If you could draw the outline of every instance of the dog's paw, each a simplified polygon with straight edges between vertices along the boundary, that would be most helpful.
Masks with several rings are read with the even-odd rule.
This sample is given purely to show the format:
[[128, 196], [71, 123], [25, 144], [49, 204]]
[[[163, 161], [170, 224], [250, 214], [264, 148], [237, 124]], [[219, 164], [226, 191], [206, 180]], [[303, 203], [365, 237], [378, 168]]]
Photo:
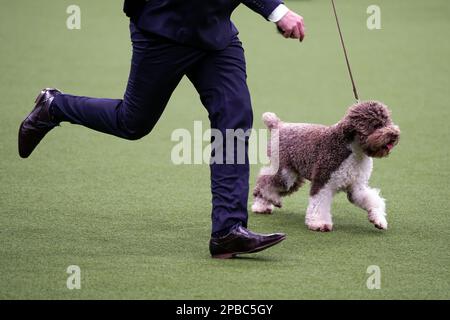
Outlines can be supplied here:
[[384, 218], [373, 219], [375, 220], [371, 221], [377, 229], [383, 230], [387, 230], [388, 226], [388, 224], [385, 218], [383, 217]]
[[282, 208], [282, 203], [283, 202], [274, 200], [273, 203], [274, 206], [278, 208]]
[[309, 230], [316, 231], [325, 232], [329, 232], [333, 230], [333, 224], [331, 223], [315, 222], [306, 223]]
[[252, 212], [259, 214], [270, 214], [273, 212], [274, 206], [268, 202], [262, 199], [256, 199], [253, 204], [251, 208], [252, 210]]
[[380, 214], [378, 212], [378, 214], [371, 212], [368, 217], [370, 222], [378, 229], [383, 230], [387, 230], [388, 226], [388, 223], [385, 217], [385, 215], [384, 213]]

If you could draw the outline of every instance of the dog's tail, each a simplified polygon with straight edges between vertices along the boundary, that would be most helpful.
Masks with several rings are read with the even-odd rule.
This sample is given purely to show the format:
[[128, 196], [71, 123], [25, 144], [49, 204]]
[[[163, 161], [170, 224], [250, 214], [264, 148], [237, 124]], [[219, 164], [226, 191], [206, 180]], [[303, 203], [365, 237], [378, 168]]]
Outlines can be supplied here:
[[281, 121], [276, 115], [276, 114], [269, 112], [267, 112], [262, 115], [263, 122], [265, 123], [265, 124], [270, 130], [278, 128]]

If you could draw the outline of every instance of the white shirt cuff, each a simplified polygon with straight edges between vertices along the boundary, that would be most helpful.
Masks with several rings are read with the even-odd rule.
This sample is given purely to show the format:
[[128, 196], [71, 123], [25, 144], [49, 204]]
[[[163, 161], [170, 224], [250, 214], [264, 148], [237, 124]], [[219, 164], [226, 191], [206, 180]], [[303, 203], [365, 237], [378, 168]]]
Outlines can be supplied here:
[[275, 23], [282, 19], [284, 16], [289, 10], [284, 4], [280, 4], [275, 8], [273, 12], [269, 15], [268, 20]]

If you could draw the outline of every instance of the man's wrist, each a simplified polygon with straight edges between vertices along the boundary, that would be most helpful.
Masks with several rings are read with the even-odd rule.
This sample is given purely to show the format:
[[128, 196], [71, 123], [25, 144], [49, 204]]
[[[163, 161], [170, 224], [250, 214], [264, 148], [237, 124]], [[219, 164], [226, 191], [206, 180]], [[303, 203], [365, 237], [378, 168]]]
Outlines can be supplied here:
[[270, 15], [269, 14], [268, 20], [275, 23], [281, 20], [289, 11], [289, 9], [284, 4], [280, 4], [274, 9]]

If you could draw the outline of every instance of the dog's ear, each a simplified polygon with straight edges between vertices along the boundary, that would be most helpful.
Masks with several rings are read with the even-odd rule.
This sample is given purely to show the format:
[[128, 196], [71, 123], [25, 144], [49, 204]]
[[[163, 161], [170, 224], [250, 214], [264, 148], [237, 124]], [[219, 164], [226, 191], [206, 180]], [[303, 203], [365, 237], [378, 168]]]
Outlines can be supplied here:
[[344, 118], [341, 123], [340, 126], [343, 135], [346, 141], [350, 142], [354, 140], [356, 133], [356, 128], [348, 118]]
[[369, 136], [374, 130], [386, 125], [389, 121], [389, 110], [381, 103], [377, 101], [363, 101], [355, 104], [349, 108], [346, 115], [342, 121], [342, 125], [346, 139], [354, 139], [356, 135], [363, 137]]

